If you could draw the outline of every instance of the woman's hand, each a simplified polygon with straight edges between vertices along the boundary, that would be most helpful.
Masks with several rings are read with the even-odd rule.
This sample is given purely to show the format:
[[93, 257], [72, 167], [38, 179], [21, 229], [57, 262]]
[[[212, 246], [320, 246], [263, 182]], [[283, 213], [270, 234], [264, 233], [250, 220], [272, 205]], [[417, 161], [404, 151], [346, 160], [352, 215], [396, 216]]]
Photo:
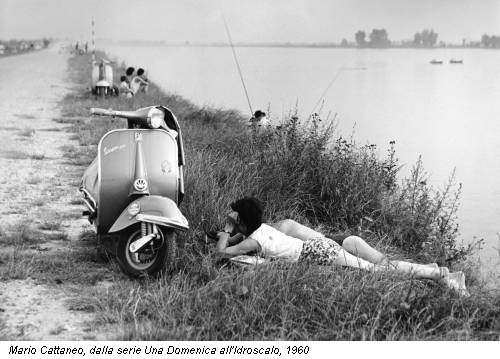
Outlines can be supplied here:
[[226, 223], [224, 229], [224, 231], [228, 231], [229, 233], [233, 234], [236, 232], [240, 232], [240, 228], [239, 223], [240, 223], [239, 218], [239, 214], [235, 211], [228, 213], [228, 214], [226, 218]]
[[222, 236], [227, 236], [229, 239], [230, 235], [230, 234], [224, 230], [224, 231], [217, 232], [216, 237], [217, 235], [217, 239], [221, 239]]
[[234, 232], [234, 225], [231, 223], [226, 223], [224, 227], [223, 232], [225, 232], [231, 234]]
[[217, 251], [220, 255], [221, 254], [225, 253], [225, 251], [229, 244], [228, 241], [230, 237], [230, 236], [228, 233], [224, 232], [218, 232], [217, 235], [218, 240], [216, 246]]

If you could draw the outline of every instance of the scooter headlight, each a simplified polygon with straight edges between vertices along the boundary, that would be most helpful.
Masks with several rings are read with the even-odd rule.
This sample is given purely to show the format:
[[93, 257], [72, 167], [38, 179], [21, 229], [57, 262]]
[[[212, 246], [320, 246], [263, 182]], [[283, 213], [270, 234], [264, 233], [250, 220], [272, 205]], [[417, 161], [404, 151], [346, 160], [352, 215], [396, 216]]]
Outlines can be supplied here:
[[164, 112], [161, 110], [157, 108], [153, 108], [149, 111], [148, 116], [148, 123], [151, 128], [159, 128], [162, 124], [164, 120]]

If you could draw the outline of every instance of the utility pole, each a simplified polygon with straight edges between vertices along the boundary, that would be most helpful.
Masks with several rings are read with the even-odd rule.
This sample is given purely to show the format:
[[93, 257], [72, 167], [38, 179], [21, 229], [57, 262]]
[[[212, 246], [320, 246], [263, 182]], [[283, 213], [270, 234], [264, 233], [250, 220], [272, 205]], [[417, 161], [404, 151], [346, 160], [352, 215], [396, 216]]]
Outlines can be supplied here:
[[91, 33], [92, 51], [92, 61], [95, 61], [95, 26], [94, 17], [92, 17], [91, 26]]

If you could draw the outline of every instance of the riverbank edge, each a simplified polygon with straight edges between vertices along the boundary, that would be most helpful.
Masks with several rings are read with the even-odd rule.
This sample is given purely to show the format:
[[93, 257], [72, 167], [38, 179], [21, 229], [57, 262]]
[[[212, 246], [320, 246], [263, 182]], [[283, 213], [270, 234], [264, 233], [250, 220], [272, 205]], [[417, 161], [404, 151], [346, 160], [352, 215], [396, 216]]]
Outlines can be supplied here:
[[[490, 331], [486, 338], [479, 328], [471, 329], [471, 321], [478, 320], [468, 312], [475, 307], [474, 303], [482, 304], [475, 309], [484, 311], [488, 313], [489, 319], [485, 317], [481, 319], [488, 322], [499, 316], [500, 306], [500, 297], [484, 291], [480, 288], [468, 299], [459, 298], [437, 286], [430, 283], [423, 284], [419, 281], [407, 280], [397, 276], [389, 276], [389, 279], [363, 273], [356, 273], [348, 270], [336, 276], [337, 284], [342, 284], [354, 293], [358, 293], [359, 301], [359, 290], [367, 286], [371, 288], [372, 292], [369, 296], [385, 292], [390, 299], [389, 303], [384, 303], [384, 315], [394, 315], [394, 308], [385, 308], [389, 304], [400, 308], [411, 308], [414, 303], [421, 302], [418, 306], [422, 306], [421, 299], [418, 295], [414, 297], [415, 293], [411, 294], [413, 286], [429, 300], [434, 296], [434, 303], [439, 302], [440, 310], [445, 310], [439, 316], [439, 320], [447, 321], [455, 315], [454, 311], [457, 305], [464, 310], [463, 327], [470, 328], [465, 331], [455, 329], [451, 330], [452, 335], [445, 331], [441, 334], [432, 331], [426, 336], [405, 334], [398, 331], [394, 332], [391, 338], [428, 339], [485, 339], [498, 338], [499, 331]], [[233, 130], [239, 131], [245, 128], [245, 120], [238, 112], [231, 110], [221, 110], [206, 108], [201, 109], [182, 97], [175, 95], [167, 95], [152, 84], [150, 92], [147, 96], [130, 99], [120, 98], [111, 98], [96, 100], [88, 94], [81, 94], [90, 74], [88, 66], [79, 67], [84, 61], [75, 64], [74, 57], [70, 61], [70, 70], [72, 78], [80, 87], [60, 102], [66, 116], [74, 118], [87, 116], [89, 106], [109, 108], [134, 109], [146, 105], [145, 100], [149, 104], [164, 104], [160, 102], [150, 102], [154, 100], [169, 98], [169, 107], [183, 120], [198, 116], [202, 118], [201, 123], [206, 122], [208, 126], [213, 126], [217, 127], [222, 123]], [[196, 258], [190, 258], [184, 265], [184, 273], [180, 272], [174, 275], [174, 280], [187, 281], [189, 290], [180, 296], [189, 296], [192, 290], [208, 291], [210, 295], [215, 293], [220, 303], [212, 301], [213, 308], [213, 314], [218, 312], [223, 301], [220, 297], [220, 293], [235, 298], [240, 298], [238, 293], [239, 289], [244, 287], [252, 293], [262, 290], [255, 281], [263, 276], [267, 278], [264, 282], [264, 293], [269, 292], [269, 287], [276, 278], [276, 276], [280, 276], [284, 289], [289, 288], [293, 281], [293, 277], [281, 278], [282, 272], [280, 268], [270, 268], [271, 275], [264, 270], [258, 269], [250, 273], [238, 271], [225, 272], [216, 266], [208, 250]], [[100, 322], [107, 323], [119, 321], [124, 327], [130, 327], [130, 323], [137, 321], [134, 313], [133, 320], [130, 312], [124, 315], [123, 311], [133, 310], [126, 305], [133, 298], [127, 295], [120, 297], [125, 292], [130, 292], [130, 284], [118, 283], [118, 293], [111, 298], [104, 298], [100, 295], [91, 300], [93, 308], [101, 315]], [[96, 127], [86, 120], [68, 121], [82, 146], [77, 153], [80, 158], [80, 163], [90, 163], [94, 156], [96, 143], [103, 133], [112, 128], [120, 127], [120, 125], [111, 121], [103, 121]], [[128, 328], [127, 334], [121, 338], [134, 339], [160, 339], [185, 338], [172, 335], [172, 324], [166, 324], [170, 322], [178, 324], [179, 318], [164, 317], [160, 316], [151, 321], [166, 325], [168, 329], [163, 328], [151, 329], [150, 322], [138, 327]], [[293, 269], [291, 273], [301, 276], [305, 283], [317, 285], [317, 289], [330, 300], [333, 299], [321, 290], [326, 278], [323, 270], [314, 269], [298, 266], [298, 269]], [[173, 278], [163, 279], [156, 282], [135, 283], [131, 286], [138, 289], [144, 289], [145, 284], [148, 288], [148, 293], [157, 299], [172, 299], [169, 290], [165, 288], [166, 282], [170, 285]], [[341, 330], [339, 335], [332, 335], [331, 330], [328, 331], [331, 335], [320, 334], [315, 330], [290, 339], [316, 339], [320, 338], [337, 339], [359, 339], [364, 336], [358, 333], [360, 328], [355, 329], [352, 334], [345, 330]], [[259, 336], [241, 331], [248, 336], [240, 337], [241, 333], [235, 333], [230, 339], [254, 338], [259, 339], [285, 339], [290, 337], [281, 329], [281, 335], [271, 335]], [[371, 310], [358, 308], [351, 313], [359, 320], [369, 322], [375, 319]], [[400, 292], [388, 290], [395, 280], [400, 289], [407, 290], [406, 297], [402, 302]], [[193, 275], [193, 268], [187, 268], [197, 262], [201, 262], [196, 274], [197, 278], [194, 282], [185, 276]], [[196, 238], [184, 238], [183, 241], [189, 243], [196, 242], [200, 235], [199, 228], [190, 234]], [[188, 147], [200, 140], [198, 136], [189, 139], [189, 133], [185, 132], [185, 137]], [[214, 339], [224, 338], [209, 332], [195, 338]], [[200, 149], [206, 151], [204, 147], [214, 140], [209, 138], [206, 142], [201, 141], [203, 146], [194, 146], [189, 152]], [[387, 339], [388, 337], [380, 336], [373, 333], [364, 339]], [[341, 298], [350, 296], [338, 292], [337, 287], [336, 302]], [[118, 318], [109, 318], [117, 311], [122, 314]], [[191, 303], [193, 309], [199, 310], [198, 306], [200, 302]], [[211, 123], [212, 116], [219, 119], [218, 124]], [[311, 274], [315, 274], [323, 280], [314, 279]], [[245, 323], [245, 319], [241, 318], [235, 322]], [[492, 304], [488, 308], [483, 307], [486, 303]], [[304, 294], [300, 288], [296, 288], [300, 294]], [[397, 326], [399, 319], [391, 323]], [[234, 282], [228, 288], [227, 282]], [[431, 307], [427, 308], [432, 311], [437, 308]], [[211, 323], [203, 323], [209, 328]], [[186, 247], [181, 253], [186, 254]], [[176, 101], [172, 107], [172, 99]], [[221, 211], [218, 207], [213, 211]], [[448, 305], [442, 306], [448, 300]], [[189, 334], [186, 338], [193, 338]], [[301, 306], [298, 302], [293, 304]], [[222, 137], [222, 141], [228, 139]], [[206, 286], [212, 282], [212, 286]], [[416, 314], [412, 312], [405, 314]], [[119, 75], [115, 71], [115, 76]], [[225, 121], [220, 121], [221, 117]], [[73, 158], [76, 153], [72, 153]], [[375, 279], [375, 284], [371, 283]], [[235, 318], [230, 321], [234, 322]], [[181, 128], [183, 124], [181, 120]], [[362, 323], [358, 324], [362, 327]]]

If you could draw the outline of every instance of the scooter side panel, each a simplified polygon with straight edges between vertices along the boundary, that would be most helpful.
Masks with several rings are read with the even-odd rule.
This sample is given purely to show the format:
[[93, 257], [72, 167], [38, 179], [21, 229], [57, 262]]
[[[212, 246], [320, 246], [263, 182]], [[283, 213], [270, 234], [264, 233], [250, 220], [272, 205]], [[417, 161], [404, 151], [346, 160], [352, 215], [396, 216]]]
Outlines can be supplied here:
[[99, 204], [97, 223], [99, 233], [107, 233], [115, 221], [126, 207], [130, 203], [139, 196], [131, 194], [135, 177], [135, 166], [138, 135], [142, 144], [143, 158], [146, 171], [146, 178], [150, 195], [158, 195], [167, 197], [177, 203], [177, 186], [178, 182], [177, 155], [178, 151], [176, 142], [172, 135], [162, 130], [145, 130], [136, 129], [132, 130], [117, 130], [109, 132], [103, 137], [99, 145], [98, 155], [99, 167]]
[[109, 84], [113, 84], [113, 70], [111, 65], [105, 65], [104, 74], [104, 80], [106, 80]]

